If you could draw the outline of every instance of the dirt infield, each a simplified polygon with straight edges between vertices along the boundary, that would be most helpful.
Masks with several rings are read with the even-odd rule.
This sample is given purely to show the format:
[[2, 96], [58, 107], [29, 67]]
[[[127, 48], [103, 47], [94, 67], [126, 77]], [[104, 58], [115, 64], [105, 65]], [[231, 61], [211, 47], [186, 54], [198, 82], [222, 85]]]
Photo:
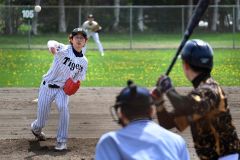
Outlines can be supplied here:
[[[33, 100], [38, 96], [38, 89], [32, 88], [0, 88], [0, 160], [9, 159], [25, 159], [29, 160], [34, 159], [39, 159], [44, 160], [51, 159], [69, 159], [73, 160], [76, 159], [83, 160], [94, 159], [94, 154], [95, 146], [99, 138], [103, 133], [120, 128], [112, 119], [109, 113], [109, 108], [114, 102], [116, 94], [120, 91], [121, 88], [102, 88], [81, 88], [75, 95], [70, 97], [70, 121], [68, 150], [63, 152], [54, 152], [55, 138], [57, 126], [58, 113], [54, 102], [52, 105], [50, 118], [44, 130], [44, 131], [48, 138], [47, 141], [41, 142], [36, 142], [30, 131], [30, 124], [36, 117], [37, 104]], [[226, 93], [228, 97], [228, 101], [231, 108], [231, 112], [236, 126], [238, 130], [239, 137], [240, 135], [240, 87], [224, 87]], [[197, 160], [189, 130], [188, 129], [181, 134], [187, 142], [191, 157], [191, 159], [195, 159]], [[185, 93], [191, 88], [177, 88], [178, 92]], [[177, 132], [176, 130], [172, 130], [173, 132]]]

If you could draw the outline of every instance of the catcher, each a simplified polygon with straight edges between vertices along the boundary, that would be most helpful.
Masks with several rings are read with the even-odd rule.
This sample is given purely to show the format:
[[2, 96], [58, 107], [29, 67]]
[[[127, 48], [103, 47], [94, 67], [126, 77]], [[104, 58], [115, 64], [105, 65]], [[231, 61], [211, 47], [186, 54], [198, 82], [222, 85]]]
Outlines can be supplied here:
[[155, 107], [153, 107], [153, 101], [151, 95], [147, 89], [137, 86], [131, 81], [128, 81], [128, 86], [122, 90], [116, 98], [116, 102], [112, 108], [112, 115], [114, 115], [115, 119], [123, 128], [117, 131], [107, 133], [102, 135], [96, 146], [96, 152], [95, 159], [98, 160], [144, 160], [189, 160], [189, 153], [184, 139], [180, 136], [174, 133], [163, 128], [153, 121], [153, 117], [155, 114]]
[[[191, 81], [194, 88], [188, 95], [181, 95], [175, 90], [169, 77], [167, 76], [161, 76], [157, 83], [157, 87], [153, 90], [152, 95], [154, 97], [157, 110], [157, 116], [160, 125], [168, 129], [175, 127], [182, 132], [187, 126], [190, 126], [195, 149], [198, 156], [201, 160], [239, 160], [240, 142], [237, 135], [236, 129], [232, 122], [232, 118], [230, 113], [230, 109], [228, 105], [226, 96], [223, 90], [215, 80], [211, 76], [211, 72], [213, 65], [213, 51], [209, 44], [201, 40], [188, 40], [181, 53], [183, 70], [188, 80]], [[167, 110], [164, 105], [163, 94], [166, 94], [173, 107], [172, 111]]]
[[100, 52], [101, 56], [104, 56], [104, 50], [99, 38], [99, 34], [98, 33], [102, 28], [95, 20], [94, 22], [94, 18], [92, 14], [88, 15], [87, 21], [86, 21], [83, 23], [82, 28], [86, 30], [87, 31], [87, 35], [89, 39], [92, 36], [94, 40], [97, 45]]
[[[69, 96], [70, 96], [76, 93], [80, 86], [81, 81], [85, 79], [88, 65], [88, 61], [82, 52], [82, 48], [84, 47], [87, 42], [87, 35], [85, 31], [81, 28], [75, 28], [69, 36], [70, 45], [65, 46], [63, 45], [57, 45], [56, 41], [49, 41], [48, 46], [50, 51], [54, 56], [53, 64], [49, 70], [44, 76], [40, 86], [38, 98], [38, 102], [37, 119], [31, 123], [31, 128], [32, 132], [38, 140], [46, 140], [46, 137], [42, 130], [48, 118], [50, 111], [51, 104], [54, 100], [58, 108], [59, 114], [59, 121], [57, 133], [57, 142], [55, 148], [57, 150], [63, 150], [67, 149], [68, 130], [69, 122], [69, 108], [68, 110]], [[57, 48], [60, 46], [61, 48]]]

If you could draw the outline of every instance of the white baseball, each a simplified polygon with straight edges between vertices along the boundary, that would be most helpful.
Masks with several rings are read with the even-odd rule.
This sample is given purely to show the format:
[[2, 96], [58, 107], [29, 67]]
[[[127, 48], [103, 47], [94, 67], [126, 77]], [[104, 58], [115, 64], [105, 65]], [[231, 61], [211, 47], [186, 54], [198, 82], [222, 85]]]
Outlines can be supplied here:
[[204, 21], [200, 20], [198, 25], [201, 27], [204, 27], [205, 23]]
[[34, 9], [36, 12], [40, 12], [41, 10], [41, 6], [37, 5], [34, 7]]

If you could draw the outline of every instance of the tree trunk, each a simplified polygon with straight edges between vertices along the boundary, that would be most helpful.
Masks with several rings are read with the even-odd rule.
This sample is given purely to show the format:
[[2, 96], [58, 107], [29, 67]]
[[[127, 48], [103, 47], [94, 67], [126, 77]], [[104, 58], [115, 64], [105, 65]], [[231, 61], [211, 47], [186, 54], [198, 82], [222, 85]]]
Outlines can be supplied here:
[[[38, 33], [38, 28], [37, 30], [38, 22], [38, 12], [34, 12], [34, 18], [32, 20], [32, 31], [33, 35], [37, 35]], [[41, 0], [35, 0], [35, 5], [40, 5]]]
[[113, 29], [116, 30], [118, 29], [119, 23], [120, 10], [119, 6], [120, 8], [120, 0], [114, 0], [114, 7], [115, 5], [114, 12], [114, 16], [115, 20], [113, 25]]
[[142, 32], [143, 32], [145, 28], [144, 23], [143, 9], [144, 8], [139, 8], [138, 13], [138, 29]]
[[189, 4], [188, 13], [188, 19], [190, 19], [191, 15], [192, 17], [193, 7], [193, 0], [188, 0], [188, 6]]
[[78, 12], [78, 26], [82, 26], [82, 9], [79, 5]]
[[219, 0], [214, 0], [214, 4], [215, 6], [213, 10], [213, 15], [211, 29], [213, 31], [217, 31], [218, 16], [218, 6]]
[[66, 26], [65, 15], [65, 11], [64, 0], [59, 0], [59, 32], [64, 33], [66, 32]]
[[[90, 6], [90, 0], [85, 0], [85, 4], [86, 6]], [[86, 13], [85, 17], [86, 17], [90, 14], [92, 14], [88, 8], [86, 12], [85, 15]], [[93, 16], [94, 16], [94, 15], [93, 14]]]
[[11, 12], [12, 14], [11, 6], [11, 0], [7, 0], [7, 7], [8, 5], [7, 10], [7, 16], [5, 16], [6, 30], [5, 32], [9, 34], [13, 34], [13, 26], [12, 23], [13, 25], [12, 18], [11, 14], [12, 16]]
[[240, 30], [240, 0], [236, 0], [237, 9], [236, 10], [236, 27], [239, 32]]

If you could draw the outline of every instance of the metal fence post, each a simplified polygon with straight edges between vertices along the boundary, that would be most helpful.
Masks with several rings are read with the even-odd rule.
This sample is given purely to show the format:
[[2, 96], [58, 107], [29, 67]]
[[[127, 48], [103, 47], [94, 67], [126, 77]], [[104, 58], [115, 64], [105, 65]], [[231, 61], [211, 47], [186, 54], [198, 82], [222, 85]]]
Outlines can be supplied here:
[[232, 26], [233, 32], [233, 36], [232, 34], [233, 42], [233, 49], [235, 49], [235, 23], [236, 25], [235, 20], [235, 8], [233, 5], [232, 10], [233, 8], [233, 13], [232, 24], [233, 28]]
[[182, 6], [182, 11], [181, 9], [182, 13], [182, 35], [184, 35], [185, 26], [184, 25], [184, 19], [185, 21], [184, 16], [184, 6]]
[[78, 12], [78, 16], [79, 20], [78, 18], [79, 26], [82, 26], [81, 13], [81, 6], [79, 6]]
[[132, 30], [132, 6], [130, 6], [130, 49], [132, 49], [132, 38], [133, 36], [132, 33], [133, 35]]
[[28, 18], [28, 49], [30, 49], [30, 45], [31, 31], [31, 27], [30, 24], [31, 26], [30, 22], [30, 18]]

